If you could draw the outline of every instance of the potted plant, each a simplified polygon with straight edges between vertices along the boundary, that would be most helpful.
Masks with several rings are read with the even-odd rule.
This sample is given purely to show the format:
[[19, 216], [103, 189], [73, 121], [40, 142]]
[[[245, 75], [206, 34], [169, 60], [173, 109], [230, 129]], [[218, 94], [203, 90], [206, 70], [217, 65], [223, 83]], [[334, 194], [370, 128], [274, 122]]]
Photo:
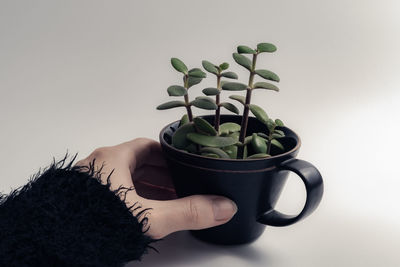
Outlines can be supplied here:
[[[162, 110], [184, 106], [186, 112], [181, 119], [165, 126], [160, 133], [160, 142], [170, 168], [178, 198], [196, 194], [213, 194], [226, 196], [234, 201], [238, 207], [238, 212], [227, 224], [203, 230], [192, 231], [193, 235], [205, 241], [220, 244], [239, 244], [251, 242], [258, 238], [265, 229], [265, 225], [282, 226], [290, 225], [309, 215], [319, 205], [323, 192], [323, 183], [321, 175], [312, 164], [296, 158], [300, 147], [300, 139], [294, 131], [284, 125], [280, 119], [272, 120], [261, 107], [251, 103], [254, 92], [260, 89], [278, 92], [278, 87], [274, 84], [280, 81], [278, 75], [269, 70], [257, 68], [257, 58], [263, 54], [276, 52], [276, 46], [269, 43], [259, 43], [255, 49], [242, 45], [238, 46], [233, 58], [235, 62], [249, 71], [247, 84], [229, 81], [224, 79], [238, 79], [238, 74], [228, 70], [229, 64], [225, 62], [217, 65], [205, 60], [201, 61], [204, 70], [216, 77], [216, 87], [209, 87], [202, 90], [205, 95], [189, 99], [189, 89], [198, 84], [208, 75], [199, 68], [189, 69], [179, 58], [172, 58], [171, 63], [174, 69], [183, 75], [183, 84], [168, 86], [167, 93], [173, 97], [183, 97], [183, 100], [175, 100], [159, 105], [157, 109]], [[303, 210], [297, 215], [285, 215], [274, 209], [276, 202], [287, 179], [289, 170], [295, 172], [304, 182], [308, 194]], [[222, 107], [234, 113], [239, 114], [239, 110], [233, 103], [221, 102], [220, 96], [223, 91], [245, 91], [245, 95], [230, 94], [229, 98], [238, 102], [244, 107], [241, 115], [221, 115]], [[214, 111], [212, 115], [200, 116], [193, 116], [193, 107]]]

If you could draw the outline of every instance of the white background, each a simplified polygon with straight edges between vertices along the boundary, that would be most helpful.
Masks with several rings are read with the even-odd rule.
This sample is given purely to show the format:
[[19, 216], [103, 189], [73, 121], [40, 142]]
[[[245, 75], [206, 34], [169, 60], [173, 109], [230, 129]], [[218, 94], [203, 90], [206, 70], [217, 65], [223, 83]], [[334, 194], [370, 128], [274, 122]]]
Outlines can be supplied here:
[[[251, 245], [235, 247], [216, 247], [194, 240], [187, 232], [173, 234], [155, 246], [161, 253], [150, 252], [138, 266], [321, 266], [400, 266], [400, 181], [399, 169], [400, 93], [400, 1], [339, 0], [333, 1], [310, 0], [300, 1], [178, 1], [3, 1], [0, 5], [0, 158], [1, 165], [0, 191], [6, 192], [25, 183], [30, 175], [49, 164], [53, 157], [59, 159], [68, 151], [73, 154], [78, 152], [81, 159], [97, 147], [116, 144], [141, 136], [157, 139], [159, 130], [166, 124], [181, 117], [183, 110], [157, 111], [154, 107], [168, 100], [166, 89], [169, 85], [179, 83], [181, 78], [170, 66], [169, 57], [179, 57], [190, 67], [199, 67], [203, 58], [216, 63], [227, 61], [245, 82], [247, 73], [234, 63], [230, 55], [240, 43], [254, 47], [259, 42], [272, 42], [278, 46], [277, 53], [260, 56], [258, 64], [279, 74], [281, 93], [258, 91], [253, 102], [265, 108], [271, 117], [279, 117], [302, 137], [302, 146], [299, 157], [316, 165], [324, 177], [325, 193], [320, 206], [309, 218], [293, 226], [282, 228], [268, 227], [260, 239]], [[305, 197], [304, 188], [298, 178], [292, 175], [277, 207], [284, 211], [294, 214], [301, 209]], [[192, 97], [200, 94], [202, 88], [214, 83], [210, 79], [191, 90]]]

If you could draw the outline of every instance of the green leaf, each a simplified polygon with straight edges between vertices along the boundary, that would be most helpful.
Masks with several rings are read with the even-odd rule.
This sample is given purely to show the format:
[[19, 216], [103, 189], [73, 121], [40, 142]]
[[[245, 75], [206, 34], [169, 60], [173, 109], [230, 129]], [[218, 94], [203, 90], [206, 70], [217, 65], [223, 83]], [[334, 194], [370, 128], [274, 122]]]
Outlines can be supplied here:
[[275, 122], [277, 126], [283, 127], [284, 125], [284, 124], [280, 119], [276, 119]]
[[256, 54], [256, 51], [253, 49], [249, 47], [244, 45], [241, 45], [237, 47], [237, 52], [240, 54]]
[[236, 132], [234, 132], [228, 135], [228, 136], [234, 138], [237, 142], [239, 140], [240, 132], [238, 131]]
[[191, 143], [186, 137], [188, 133], [192, 133], [195, 132], [195, 128], [193, 123], [187, 123], [178, 128], [172, 137], [172, 144], [175, 148], [180, 149], [184, 149], [190, 145]]
[[207, 121], [199, 117], [195, 117], [193, 120], [194, 123], [198, 130], [202, 132], [203, 133], [214, 136], [218, 135], [217, 134], [217, 132], [211, 124]]
[[215, 104], [216, 103], [215, 100], [209, 97], [205, 96], [199, 96], [195, 98], [198, 99], [199, 99], [211, 102]]
[[269, 139], [267, 138], [259, 137], [261, 138], [268, 144]]
[[233, 53], [233, 57], [235, 61], [235, 62], [249, 70], [251, 70], [252, 66], [252, 63], [250, 59], [249, 59], [245, 56], [237, 53]]
[[257, 46], [257, 51], [261, 53], [264, 52], [275, 52], [277, 50], [276, 46], [270, 43], [259, 43]]
[[196, 99], [189, 103], [192, 105], [199, 108], [209, 110], [215, 110], [217, 109], [217, 105], [214, 103], [207, 100], [201, 99]]
[[220, 74], [222, 75], [220, 76], [232, 79], [238, 79], [238, 75], [236, 73], [232, 72], [224, 72]]
[[191, 141], [197, 144], [210, 147], [224, 147], [236, 144], [237, 141], [234, 138], [230, 137], [210, 136], [203, 135], [198, 133], [187, 133], [187, 138]]
[[216, 88], [208, 87], [210, 88], [206, 88], [201, 91], [206, 95], [211, 96], [220, 94], [220, 90]]
[[223, 135], [227, 135], [235, 132], [239, 132], [241, 130], [241, 126], [239, 124], [231, 122], [227, 122], [220, 125], [219, 130], [220, 134]]
[[262, 158], [266, 158], [270, 157], [270, 155], [265, 153], [257, 153], [259, 154], [254, 154], [246, 158], [249, 159], [255, 159]]
[[202, 69], [196, 68], [190, 69], [188, 73], [189, 77], [202, 78], [206, 78], [206, 73], [201, 70]]
[[262, 78], [273, 81], [278, 82], [280, 81], [280, 79], [277, 74], [274, 73], [268, 70], [258, 69], [260, 70], [255, 70], [255, 73], [262, 77]]
[[229, 68], [229, 63], [225, 62], [221, 64], [220, 63], [219, 67], [221, 70], [225, 70]]
[[275, 122], [271, 119], [269, 117], [268, 120], [266, 122], [267, 127], [271, 133], [272, 132], [273, 132], [276, 126]]
[[251, 143], [253, 139], [253, 136], [247, 136], [246, 138], [245, 136], [244, 145], [247, 145]]
[[271, 138], [280, 138], [285, 137], [279, 134], [274, 132], [271, 136], [273, 137]]
[[190, 76], [188, 78], [188, 88], [192, 87], [194, 85], [199, 84], [202, 80], [204, 78], [198, 78]]
[[285, 137], [285, 135], [283, 131], [279, 130], [277, 130], [275, 129], [272, 135], [273, 138], [280, 138]]
[[245, 97], [240, 95], [232, 95], [230, 96], [229, 97], [229, 98], [234, 100], [238, 101], [244, 105], [245, 105]]
[[276, 126], [275, 121], [269, 118], [268, 119], [266, 122], [263, 123], [268, 126], [267, 127], [270, 133], [274, 131]]
[[279, 90], [280, 89], [276, 86], [270, 83], [264, 82], [256, 82], [253, 87], [254, 89], [258, 89], [259, 88], [271, 90], [276, 91], [278, 92]]
[[189, 145], [184, 148], [184, 150], [185, 150], [190, 153], [197, 153], [197, 145], [193, 143], [190, 143]]
[[171, 109], [172, 108], [185, 106], [185, 102], [181, 101], [170, 101], [165, 103], [164, 103], [158, 106], [157, 107], [158, 111], [159, 110]]
[[171, 58], [171, 62], [172, 66], [179, 72], [183, 72], [181, 73], [187, 74], [188, 70], [187, 66], [179, 59], [177, 58]]
[[267, 113], [260, 107], [254, 104], [250, 104], [250, 110], [258, 120], [265, 124], [267, 123], [268, 117]]
[[271, 142], [271, 144], [281, 149], [282, 150], [284, 150], [284, 146], [277, 140], [276, 139], [272, 139]]
[[180, 122], [179, 127], [181, 127], [181, 126], [186, 124], [189, 123], [189, 119], [187, 114], [184, 114], [181, 119]]
[[201, 155], [206, 157], [215, 158], [220, 158], [217, 154], [211, 153], [202, 153]]
[[242, 142], [238, 142], [238, 144], [236, 145], [241, 146], [245, 146], [251, 143], [252, 139], [252, 136], [248, 136], [246, 137], [245, 138], [245, 139], [243, 143]]
[[222, 85], [222, 88], [223, 90], [238, 91], [246, 90], [247, 86], [247, 85], [237, 82], [227, 82]]
[[183, 87], [178, 85], [173, 85], [169, 87], [168, 87], [167, 91], [170, 97], [171, 96], [183, 96], [187, 94], [187, 90]]
[[217, 155], [221, 158], [230, 158], [230, 157], [226, 152], [219, 148], [213, 147], [204, 147], [200, 149], [201, 152], [212, 153]]
[[220, 83], [221, 87], [226, 83], [228, 83], [228, 81], [222, 80]]
[[229, 146], [222, 148], [229, 156], [232, 159], [236, 159], [237, 155], [238, 147], [236, 145], [232, 145], [230, 146]]
[[268, 140], [269, 136], [267, 134], [260, 132], [258, 132], [257, 135]]
[[260, 137], [255, 133], [253, 133], [252, 138], [251, 144], [253, 149], [256, 153], [266, 153], [267, 151], [267, 145], [264, 139]]
[[207, 71], [216, 75], [218, 74], [218, 70], [216, 66], [210, 62], [206, 60], [203, 60], [202, 63], [203, 68]]
[[237, 107], [231, 103], [227, 102], [223, 102], [219, 104], [228, 110], [236, 114], [239, 114], [239, 111]]

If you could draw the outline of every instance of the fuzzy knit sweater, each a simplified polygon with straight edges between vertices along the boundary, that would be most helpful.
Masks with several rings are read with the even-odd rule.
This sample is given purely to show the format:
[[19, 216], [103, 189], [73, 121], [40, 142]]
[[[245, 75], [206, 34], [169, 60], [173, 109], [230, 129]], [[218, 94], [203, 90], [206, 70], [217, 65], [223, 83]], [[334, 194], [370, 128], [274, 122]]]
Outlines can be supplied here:
[[106, 184], [102, 184], [100, 178], [100, 171], [95, 171], [92, 163], [89, 167], [80, 167], [72, 166], [73, 161], [66, 163], [67, 155], [63, 160], [56, 162], [43, 171], [33, 176], [26, 185], [13, 191], [7, 195], [0, 194], [0, 266], [122, 266], [126, 263], [133, 260], [140, 260], [141, 256], [151, 248], [150, 244], [155, 241], [146, 235], [146, 226], [147, 220], [144, 214], [145, 210], [141, 210], [135, 217], [130, 211], [142, 209], [137, 204], [127, 208], [124, 197], [119, 196], [126, 194], [126, 187], [111, 191], [109, 176]]

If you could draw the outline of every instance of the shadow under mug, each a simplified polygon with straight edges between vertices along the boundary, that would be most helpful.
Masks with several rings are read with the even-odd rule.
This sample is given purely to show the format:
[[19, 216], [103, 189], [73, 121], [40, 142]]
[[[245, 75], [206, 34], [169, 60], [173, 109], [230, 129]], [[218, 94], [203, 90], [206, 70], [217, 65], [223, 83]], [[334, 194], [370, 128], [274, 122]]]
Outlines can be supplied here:
[[[216, 159], [190, 153], [177, 149], [170, 145], [172, 135], [179, 125], [179, 120], [166, 126], [160, 133], [160, 142], [169, 167], [178, 197], [184, 197], [199, 194], [221, 195], [231, 199], [237, 204], [238, 210], [234, 217], [226, 224], [202, 230], [191, 231], [195, 237], [204, 241], [216, 244], [232, 245], [248, 243], [254, 241], [263, 233], [266, 225], [277, 226], [288, 226], [310, 215], [317, 207], [322, 199], [323, 191], [323, 180], [318, 170], [310, 163], [296, 158], [301, 144], [299, 136], [287, 127], [281, 127], [287, 137], [279, 139], [285, 148], [286, 152], [269, 158], [240, 160], [232, 159]], [[286, 181], [290, 171], [294, 172], [301, 178], [305, 185], [307, 196], [305, 204], [301, 212], [297, 215], [287, 215], [275, 210], [275, 206]], [[268, 132], [267, 128], [254, 117], [249, 117], [247, 135], [257, 132]], [[241, 123], [241, 116], [233, 115], [221, 115], [221, 123], [230, 122]], [[212, 123], [215, 116], [203, 116], [201, 117]]]

